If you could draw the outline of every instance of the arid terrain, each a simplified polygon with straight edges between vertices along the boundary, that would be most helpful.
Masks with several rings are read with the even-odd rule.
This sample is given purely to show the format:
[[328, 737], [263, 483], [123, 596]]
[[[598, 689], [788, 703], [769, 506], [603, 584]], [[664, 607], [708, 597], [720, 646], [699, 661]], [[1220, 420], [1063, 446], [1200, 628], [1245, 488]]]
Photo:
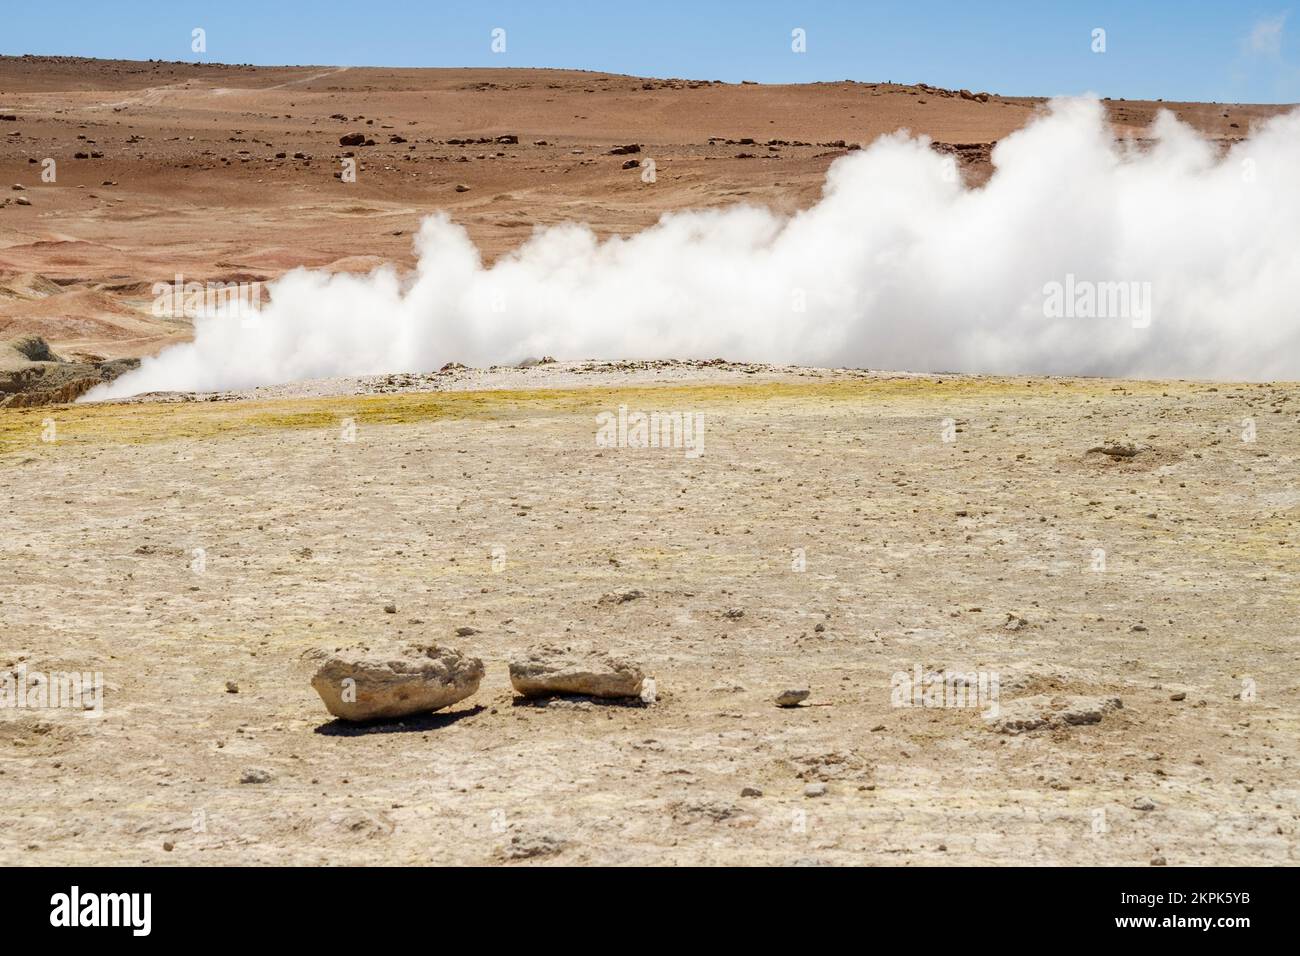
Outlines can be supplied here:
[[[7, 863], [144, 862], [478, 863], [524, 859], [570, 863], [1296, 863], [1297, 462], [1296, 387], [809, 374], [701, 385], [628, 385], [611, 369], [585, 387], [220, 402], [85, 405], [6, 411], [1, 421], [4, 668], [103, 671], [103, 717], [68, 711], [11, 711], [0, 717], [0, 859]], [[392, 649], [406, 642], [450, 644], [483, 659], [487, 674], [476, 696], [436, 716], [359, 728], [331, 720], [308, 681], [322, 653], [353, 645]], [[514, 702], [506, 663], [546, 641], [613, 648], [640, 662], [659, 687], [653, 706], [560, 700], [545, 707]], [[618, 407], [703, 412], [704, 453], [595, 446], [595, 414]], [[974, 708], [893, 707], [892, 675], [916, 670], [998, 673], [1000, 722]], [[799, 708], [776, 708], [773, 697], [791, 685], [813, 691]], [[1108, 439], [1136, 444], [1132, 459], [1088, 451]], [[1254, 442], [1241, 439], [1245, 417], [1258, 423]]]
[[[423, 216], [445, 209], [490, 258], [517, 247], [540, 225], [585, 221], [602, 236], [640, 231], [668, 211], [751, 202], [787, 212], [806, 207], [820, 196], [828, 165], [847, 151], [902, 128], [930, 136], [939, 148], [956, 153], [969, 183], [987, 180], [991, 145], [1026, 123], [1045, 101], [911, 85], [851, 82], [790, 86], [659, 79], [556, 70], [277, 68], [0, 56], [0, 342], [39, 334], [65, 359], [96, 359], [146, 356], [189, 336], [188, 321], [151, 315], [154, 282], [271, 280], [296, 265], [364, 272], [384, 262], [413, 265], [412, 236]], [[1281, 107], [1115, 101], [1106, 103], [1118, 137], [1143, 138], [1157, 110], [1165, 107], [1225, 144], [1247, 136], [1253, 123], [1282, 111]], [[358, 162], [356, 183], [335, 178], [348, 156]], [[654, 184], [624, 164], [655, 160]], [[341, 147], [341, 137], [360, 133], [374, 145]], [[46, 159], [54, 160], [55, 182], [41, 180]], [[631, 145], [640, 152], [610, 154]]]
[[[989, 177], [988, 146], [1025, 123], [1042, 101], [891, 84], [737, 85], [555, 71], [267, 68], [0, 57], [0, 343], [0, 398], [0, 675], [100, 672], [103, 710], [0, 708], [0, 864], [953, 864], [1292, 865], [1297, 863], [1300, 658], [1295, 612], [1300, 594], [1300, 388], [1293, 384], [964, 376], [693, 361], [557, 362], [286, 383], [243, 392], [159, 394], [125, 402], [68, 404], [93, 379], [190, 335], [189, 323], [150, 315], [154, 281], [270, 279], [298, 265], [353, 271], [413, 262], [411, 237], [422, 216], [443, 208], [493, 257], [513, 249], [540, 224], [585, 220], [603, 236], [638, 231], [671, 209], [749, 201], [791, 211], [812, 203], [835, 156], [905, 126], [958, 153], [970, 183]], [[327, 653], [360, 646], [382, 653], [436, 642], [482, 659], [487, 671], [476, 694], [434, 715], [360, 726], [332, 719], [309, 681]], [[657, 688], [654, 702], [515, 698], [506, 668], [541, 643], [608, 649], [640, 664]], [[703, 415], [699, 452], [599, 445], [598, 416], [621, 408]], [[1164, 106], [1226, 144], [1281, 107], [1108, 101], [1117, 136], [1138, 136]], [[898, 690], [902, 679], [947, 672], [996, 680], [997, 694], [972, 706], [929, 707]], [[356, 184], [333, 178], [346, 151], [361, 160]], [[793, 687], [812, 692], [795, 708], [773, 703]], [[359, 131], [376, 145], [340, 147], [339, 137]], [[656, 160], [652, 185], [626, 162]], [[56, 159], [57, 181], [41, 182], [44, 158]]]

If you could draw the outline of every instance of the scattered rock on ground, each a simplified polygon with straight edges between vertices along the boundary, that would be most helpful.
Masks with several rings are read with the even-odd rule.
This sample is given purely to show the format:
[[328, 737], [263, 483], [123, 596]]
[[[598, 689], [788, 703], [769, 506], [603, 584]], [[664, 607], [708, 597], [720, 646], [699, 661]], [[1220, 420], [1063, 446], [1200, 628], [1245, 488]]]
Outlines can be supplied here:
[[644, 592], [638, 589], [633, 589], [628, 591], [618, 592], [610, 592], [603, 595], [599, 600], [599, 604], [603, 605], [627, 603], [644, 597]]
[[1126, 443], [1109, 441], [1100, 445], [1089, 448], [1085, 454], [1101, 453], [1113, 458], [1132, 458], [1139, 454], [1140, 449], [1132, 442]]
[[1046, 728], [1059, 728], [1100, 723], [1105, 716], [1123, 707], [1120, 697], [1100, 697], [1035, 695], [999, 704], [999, 715], [990, 721], [990, 727], [1000, 733], [1015, 735]]
[[517, 860], [551, 855], [560, 853], [568, 843], [561, 838], [546, 834], [536, 834], [534, 835], [517, 835], [512, 837], [509, 844], [503, 849], [502, 854], [506, 859]]
[[810, 696], [810, 690], [806, 689], [786, 689], [777, 695], [775, 699], [776, 706], [784, 708], [794, 707]]
[[321, 665], [311, 682], [332, 715], [346, 720], [359, 721], [392, 718], [435, 711], [460, 701], [476, 692], [484, 673], [483, 662], [450, 648], [414, 646], [399, 655], [332, 655]]
[[696, 798], [679, 802], [673, 805], [673, 817], [681, 823], [693, 823], [701, 820], [713, 823], [719, 823], [741, 815], [743, 811], [741, 807], [726, 801], [706, 798]]
[[511, 683], [517, 692], [527, 697], [543, 696], [553, 694], [575, 694], [606, 698], [637, 697], [641, 692], [644, 676], [639, 666], [612, 656], [602, 651], [574, 649], [552, 645], [543, 645], [533, 649], [525, 659], [512, 661], [509, 666]]

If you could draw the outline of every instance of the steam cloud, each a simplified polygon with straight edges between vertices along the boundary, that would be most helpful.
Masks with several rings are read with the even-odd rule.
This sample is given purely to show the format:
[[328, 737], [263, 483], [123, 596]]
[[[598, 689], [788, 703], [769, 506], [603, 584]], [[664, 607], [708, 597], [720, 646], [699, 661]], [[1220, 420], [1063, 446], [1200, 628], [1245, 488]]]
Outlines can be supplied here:
[[[1156, 119], [1150, 149], [1115, 142], [1100, 101], [1056, 100], [1039, 119], [1000, 142], [993, 153], [994, 175], [983, 188], [965, 188], [951, 160], [901, 131], [833, 163], [820, 202], [788, 218], [751, 206], [670, 214], [639, 234], [600, 242], [586, 226], [542, 228], [520, 248], [486, 269], [465, 230], [441, 212], [426, 218], [415, 240], [420, 262], [412, 275], [385, 268], [363, 277], [297, 269], [278, 280], [255, 328], [218, 314], [198, 319], [193, 342], [167, 349], [135, 371], [86, 395], [98, 400], [156, 390], [212, 390], [326, 377], [434, 370], [450, 360], [485, 366], [545, 354], [568, 358], [710, 358], [902, 370], [1242, 379], [1300, 379], [1300, 111], [1275, 118], [1225, 153], [1165, 112]], [[1135, 295], [1122, 316], [1092, 314], [1078, 289], [1120, 283]]]

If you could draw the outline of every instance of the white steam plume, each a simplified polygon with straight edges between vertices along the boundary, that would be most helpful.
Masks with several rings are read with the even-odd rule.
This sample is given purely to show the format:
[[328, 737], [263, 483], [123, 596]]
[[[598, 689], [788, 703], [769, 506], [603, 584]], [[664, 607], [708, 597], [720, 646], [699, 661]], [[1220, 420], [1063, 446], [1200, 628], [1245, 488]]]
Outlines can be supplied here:
[[[1225, 154], [1166, 112], [1157, 117], [1149, 150], [1114, 141], [1098, 100], [1057, 100], [1043, 116], [996, 145], [993, 176], [983, 188], [967, 189], [954, 174], [953, 161], [900, 131], [832, 164], [820, 202], [790, 218], [749, 206], [668, 214], [642, 233], [601, 242], [583, 225], [542, 228], [517, 250], [486, 269], [466, 232], [441, 213], [426, 218], [416, 239], [419, 267], [406, 277], [387, 267], [363, 277], [297, 269], [279, 279], [255, 329], [221, 315], [197, 320], [194, 342], [167, 349], [86, 398], [101, 399], [157, 390], [212, 390], [324, 377], [432, 370], [451, 360], [482, 366], [546, 354], [567, 358], [711, 358], [901, 370], [1298, 380], [1300, 367], [1300, 112], [1274, 118]], [[1089, 317], [1087, 290], [1095, 284], [1097, 310], [1110, 297], [1110, 315]], [[1134, 295], [1126, 306], [1113, 297], [1120, 284]]]

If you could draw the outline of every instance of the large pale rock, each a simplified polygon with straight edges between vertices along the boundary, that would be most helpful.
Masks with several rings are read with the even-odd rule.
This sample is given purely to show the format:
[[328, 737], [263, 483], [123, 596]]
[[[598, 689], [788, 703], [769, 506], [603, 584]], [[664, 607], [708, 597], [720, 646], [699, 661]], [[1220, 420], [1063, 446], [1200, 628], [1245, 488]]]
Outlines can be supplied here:
[[332, 715], [346, 720], [361, 721], [400, 717], [431, 712], [448, 706], [468, 697], [477, 691], [484, 672], [483, 662], [450, 648], [432, 646], [411, 648], [399, 655], [333, 655], [322, 664], [310, 682]]
[[636, 697], [640, 696], [644, 675], [638, 666], [600, 651], [544, 645], [531, 650], [526, 658], [511, 662], [509, 667], [511, 682], [516, 691], [528, 697], [556, 694], [575, 694], [606, 698]]

